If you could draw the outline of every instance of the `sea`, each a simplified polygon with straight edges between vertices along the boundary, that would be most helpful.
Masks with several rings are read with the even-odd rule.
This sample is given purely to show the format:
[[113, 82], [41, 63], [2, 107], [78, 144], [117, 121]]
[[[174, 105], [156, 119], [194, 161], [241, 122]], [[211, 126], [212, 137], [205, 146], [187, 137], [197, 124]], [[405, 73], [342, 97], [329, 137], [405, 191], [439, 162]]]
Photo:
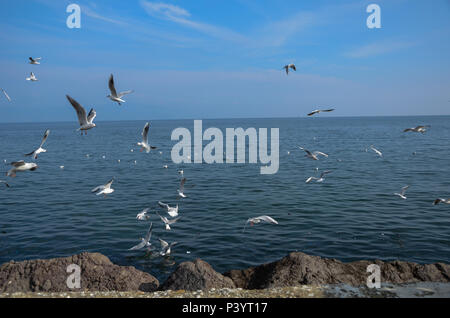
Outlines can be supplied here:
[[[201, 258], [219, 272], [250, 267], [277, 260], [295, 251], [348, 262], [362, 259], [401, 260], [421, 263], [450, 262], [450, 204], [432, 205], [435, 198], [450, 198], [450, 116], [384, 117], [324, 117], [320, 115], [304, 118], [229, 119], [203, 119], [203, 130], [212, 127], [220, 129], [225, 137], [227, 128], [279, 128], [279, 171], [274, 174], [261, 174], [261, 163], [228, 163], [174, 163], [171, 156], [172, 149], [178, 141], [170, 139], [175, 128], [186, 128], [192, 133], [192, 150], [194, 146], [194, 120], [150, 120], [149, 143], [158, 148], [148, 153], [139, 151], [142, 130], [147, 120], [100, 122], [84, 136], [79, 133], [77, 122], [18, 123], [0, 123], [0, 179], [7, 181], [10, 187], [0, 184], [0, 264], [13, 260], [41, 259], [68, 256], [82, 252], [99, 252], [109, 257], [115, 264], [133, 266], [151, 274], [163, 282], [179, 263]], [[170, 217], [158, 205], [158, 201], [179, 206], [180, 219], [167, 230], [157, 213]], [[20, 160], [39, 164], [35, 171], [18, 172], [16, 178], [6, 177], [10, 162]], [[141, 241], [151, 222], [153, 226], [151, 241], [153, 250], [128, 250]], [[23, 155], [37, 148], [46, 129], [51, 131], [44, 147], [47, 151], [34, 160]], [[105, 197], [90, 192], [95, 187], [105, 183], [112, 178], [114, 192]], [[262, 223], [245, 226], [247, 219], [267, 214], [279, 224]], [[175, 243], [170, 256], [160, 256], [160, 239]], [[316, 160], [309, 159], [299, 147], [328, 154]], [[323, 182], [304, 183], [309, 176], [317, 177], [325, 170], [330, 170]], [[418, 125], [431, 125], [425, 133], [402, 132]], [[145, 208], [150, 208], [148, 221], [138, 221], [135, 216]], [[182, 168], [185, 179], [185, 199], [178, 196]], [[406, 199], [393, 195], [407, 185]], [[382, 152], [382, 157], [375, 153], [370, 145]], [[203, 141], [204, 148], [210, 141]]]

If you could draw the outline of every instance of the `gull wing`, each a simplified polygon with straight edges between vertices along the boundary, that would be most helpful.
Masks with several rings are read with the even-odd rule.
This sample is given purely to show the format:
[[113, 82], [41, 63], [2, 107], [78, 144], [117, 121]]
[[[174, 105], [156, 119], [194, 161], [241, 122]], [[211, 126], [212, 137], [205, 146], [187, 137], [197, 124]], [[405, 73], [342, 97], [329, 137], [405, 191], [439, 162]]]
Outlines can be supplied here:
[[129, 249], [130, 250], [135, 250], [143, 248], [146, 244], [143, 240], [142, 242], [137, 245], [136, 245]]
[[180, 190], [179, 188], [180, 192], [183, 192], [184, 188], [184, 185], [186, 181], [186, 178], [183, 178], [180, 183]]
[[179, 218], [168, 220], [167, 219], [166, 217], [167, 222], [168, 221], [167, 224], [170, 224], [168, 225], [176, 223], [181, 217], [177, 217]]
[[2, 91], [5, 96], [8, 100], [10, 103], [11, 101], [11, 99], [4, 89], [2, 87]]
[[15, 167], [19, 167], [25, 165], [25, 164], [24, 160], [22, 160], [15, 162], [11, 162], [11, 165]]
[[31, 57], [29, 57], [29, 60], [32, 62], [35, 60]]
[[149, 123], [147, 122], [143, 129], [142, 133], [143, 141], [146, 143], [148, 143], [148, 137], [149, 127]]
[[169, 209], [169, 205], [164, 203], [160, 201], [158, 201], [159, 206], [166, 209], [167, 211]]
[[404, 195], [406, 191], [409, 187], [409, 185], [406, 186], [401, 189], [401, 193], [404, 197]]
[[94, 119], [95, 119], [96, 115], [96, 113], [95, 109], [91, 108], [91, 109], [87, 117], [87, 122], [90, 124], [92, 124]]
[[327, 157], [328, 157], [328, 155], [324, 153], [319, 151], [315, 151], [314, 154], [315, 155], [321, 155]]
[[325, 109], [327, 110], [322, 110], [322, 112], [330, 112], [336, 110], [334, 109]]
[[115, 97], [117, 97], [117, 94], [114, 84], [113, 74], [111, 74], [109, 80], [108, 84], [109, 86], [110, 92], [111, 90], [111, 95]]
[[98, 186], [91, 190], [91, 192], [96, 192], [100, 190], [102, 190], [106, 187], [103, 185], [99, 185], [101, 186]]
[[323, 172], [322, 172], [320, 176], [321, 178], [325, 176], [325, 175], [330, 173], [333, 172], [328, 170]]
[[117, 97], [121, 98], [123, 96], [134, 92], [134, 90], [128, 90], [126, 91], [120, 92]]
[[66, 97], [69, 101], [75, 110], [76, 111], [80, 126], [86, 125], [88, 123], [85, 109], [76, 101], [68, 95], [66, 95]]
[[296, 70], [296, 68], [294, 64], [291, 64], [290, 66], [295, 72]]
[[104, 185], [104, 188], [110, 188], [114, 180], [114, 178], [113, 178]]
[[167, 242], [161, 239], [159, 239], [161, 246], [162, 250], [165, 250], [169, 245]]
[[152, 234], [152, 223], [150, 223], [150, 226], [145, 237], [145, 242], [149, 242]]
[[311, 116], [319, 112], [319, 110], [315, 110], [311, 112], [306, 115]]
[[47, 129], [44, 134], [43, 138], [41, 142], [40, 146], [41, 148], [46, 141], [49, 135], [50, 131], [51, 130]]

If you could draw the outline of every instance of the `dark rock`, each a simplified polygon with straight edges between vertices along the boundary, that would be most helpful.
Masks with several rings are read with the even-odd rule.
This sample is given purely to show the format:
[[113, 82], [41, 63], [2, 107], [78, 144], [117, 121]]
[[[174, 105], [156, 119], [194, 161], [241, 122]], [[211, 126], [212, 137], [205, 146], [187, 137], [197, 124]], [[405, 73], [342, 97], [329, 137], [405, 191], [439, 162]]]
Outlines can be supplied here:
[[[11, 261], [0, 266], [0, 292], [36, 292], [40, 291], [53, 292], [79, 291], [155, 291], [158, 287], [159, 283], [157, 279], [149, 274], [138, 270], [131, 266], [119, 266], [114, 264], [104, 255], [97, 253], [84, 253], [63, 258], [57, 258], [42, 260], [29, 260], [18, 262]], [[69, 264], [75, 264], [80, 266], [81, 271], [80, 278], [80, 288], [69, 289], [66, 282], [73, 271], [66, 272]]]
[[423, 265], [410, 262], [397, 261], [389, 262], [384, 262], [379, 260], [373, 261], [369, 261], [365, 260], [347, 263], [343, 263], [337, 260], [308, 255], [300, 252], [293, 252], [280, 260], [254, 267], [242, 270], [232, 270], [223, 274], [231, 278], [237, 288], [250, 289], [260, 289], [276, 287], [283, 287], [301, 285], [336, 284], [343, 283], [355, 286], [361, 286], [366, 285], [367, 279], [371, 273], [367, 273], [367, 266], [371, 264], [376, 264], [380, 266], [381, 278], [381, 283], [408, 283], [424, 281], [431, 282], [450, 282], [450, 265], [441, 263]]
[[236, 288], [232, 280], [215, 271], [209, 264], [199, 259], [197, 259], [192, 262], [184, 262], [178, 265], [176, 269], [161, 286], [159, 290], [185, 290], [190, 291], [215, 289], [224, 288]]

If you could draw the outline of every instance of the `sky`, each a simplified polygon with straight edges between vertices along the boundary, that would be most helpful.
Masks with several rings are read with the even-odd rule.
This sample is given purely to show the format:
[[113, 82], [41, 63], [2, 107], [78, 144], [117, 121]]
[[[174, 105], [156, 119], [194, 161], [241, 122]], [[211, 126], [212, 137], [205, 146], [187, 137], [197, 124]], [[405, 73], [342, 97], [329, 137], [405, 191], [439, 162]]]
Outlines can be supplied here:
[[[13, 102], [0, 95], [0, 122], [43, 122], [76, 120], [75, 113], [65, 97], [67, 93], [86, 108], [95, 107], [98, 120], [177, 119], [290, 117], [303, 117], [312, 110], [331, 107], [337, 110], [320, 116], [363, 116], [450, 115], [450, 0], [376, 0], [372, 1], [346, 0], [333, 1], [263, 0], [132, 0], [124, 1], [102, 0], [97, 1], [41, 0], [1, 0], [0, 21], [0, 87], [6, 90]], [[133, 89], [134, 93], [125, 96], [126, 103], [120, 106], [108, 99], [108, 77], [113, 73], [117, 91]], [[66, 7], [74, 2], [81, 7], [81, 28], [68, 28]], [[371, 13], [366, 12], [367, 6], [374, 3], [380, 7], [381, 28], [368, 28], [366, 21]], [[28, 56], [42, 57], [41, 65], [28, 65]], [[293, 62], [298, 70], [286, 75], [282, 67]], [[36, 74], [37, 82], [25, 81], [31, 70]]]

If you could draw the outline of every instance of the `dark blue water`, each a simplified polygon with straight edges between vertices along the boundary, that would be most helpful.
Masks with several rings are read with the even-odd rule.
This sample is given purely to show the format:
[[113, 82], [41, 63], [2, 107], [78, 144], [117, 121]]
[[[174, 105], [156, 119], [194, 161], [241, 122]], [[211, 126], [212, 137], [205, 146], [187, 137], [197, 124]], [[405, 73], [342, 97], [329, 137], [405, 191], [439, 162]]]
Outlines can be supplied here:
[[[3, 177], [9, 167], [2, 163], [24, 159], [23, 155], [38, 146], [46, 128], [52, 131], [45, 146], [48, 152], [41, 154], [37, 161], [39, 168], [33, 172], [19, 173], [16, 178], [8, 178], [12, 188], [0, 187], [0, 263], [17, 260], [66, 256], [84, 251], [101, 252], [118, 264], [135, 266], [154, 275], [162, 281], [178, 263], [200, 257], [221, 272], [276, 260], [295, 250], [345, 261], [379, 258], [385, 260], [400, 259], [422, 263], [435, 262], [450, 262], [450, 205], [431, 205], [436, 197], [450, 197], [450, 117], [323, 118], [203, 120], [203, 128], [218, 127], [225, 133], [225, 128], [280, 128], [280, 168], [276, 175], [260, 175], [260, 164], [173, 164], [169, 154], [175, 142], [170, 139], [172, 130], [177, 127], [193, 128], [193, 121], [151, 121], [150, 143], [159, 147], [148, 154], [139, 152], [136, 145], [145, 121], [127, 122], [101, 122], [84, 137], [75, 132], [78, 123], [0, 124], [0, 157]], [[159, 239], [179, 242], [168, 259], [140, 251], [128, 251], [147, 231], [148, 223], [135, 220], [136, 214], [146, 207], [151, 207], [154, 228], [152, 242], [159, 250]], [[168, 232], [155, 213], [159, 200], [172, 204], [179, 203], [181, 219]], [[92, 188], [115, 176], [114, 191], [107, 199], [90, 194]], [[246, 218], [267, 214], [278, 221], [279, 225], [259, 224], [242, 231]], [[177, 200], [178, 168], [185, 168], [187, 199]], [[315, 161], [306, 158], [297, 145], [327, 153], [330, 157]], [[317, 176], [316, 167], [332, 171], [323, 183], [305, 184], [306, 177]], [[427, 134], [403, 133], [403, 129], [421, 124], [432, 125]], [[406, 201], [392, 194], [409, 184]], [[383, 158], [364, 150], [372, 144], [384, 154]], [[166, 163], [170, 169], [162, 169]]]

